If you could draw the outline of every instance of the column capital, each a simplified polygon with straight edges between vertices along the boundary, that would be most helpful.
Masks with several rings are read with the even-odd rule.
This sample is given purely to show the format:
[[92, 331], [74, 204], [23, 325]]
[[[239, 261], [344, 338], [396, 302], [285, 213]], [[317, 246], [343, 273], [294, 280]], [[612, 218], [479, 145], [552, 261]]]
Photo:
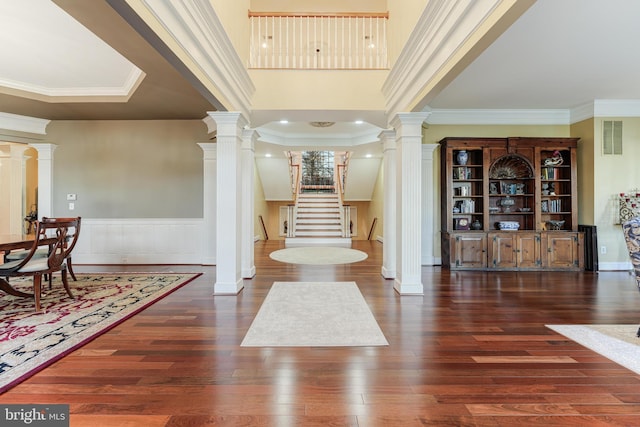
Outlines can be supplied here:
[[255, 143], [260, 136], [256, 129], [250, 128], [242, 130], [242, 150], [249, 150], [254, 151]]
[[216, 123], [217, 132], [218, 136], [225, 135], [231, 135], [235, 136], [239, 134], [244, 127], [248, 125], [249, 122], [241, 112], [216, 112], [207, 112], [210, 117], [214, 119]]
[[8, 143], [4, 144], [0, 143], [0, 157], [15, 159], [24, 160], [24, 153], [30, 146], [26, 144], [20, 143]]
[[399, 137], [406, 136], [422, 136], [422, 125], [430, 115], [430, 112], [410, 112], [408, 113], [397, 113], [389, 122], [391, 126], [395, 129]]
[[217, 157], [217, 145], [216, 143], [212, 143], [206, 142], [208, 143], [197, 143], [200, 147], [203, 150], [204, 154], [203, 158], [206, 160], [215, 160]]
[[438, 147], [439, 149], [440, 144], [423, 144], [421, 145], [422, 151], [422, 159], [425, 160], [433, 160], [433, 154]]
[[396, 150], [396, 131], [393, 129], [382, 130], [379, 136], [379, 138], [383, 145], [383, 151], [392, 150]]
[[32, 143], [28, 145], [37, 150], [38, 154], [38, 160], [51, 160], [53, 157], [53, 153], [58, 146], [58, 145], [50, 143]]

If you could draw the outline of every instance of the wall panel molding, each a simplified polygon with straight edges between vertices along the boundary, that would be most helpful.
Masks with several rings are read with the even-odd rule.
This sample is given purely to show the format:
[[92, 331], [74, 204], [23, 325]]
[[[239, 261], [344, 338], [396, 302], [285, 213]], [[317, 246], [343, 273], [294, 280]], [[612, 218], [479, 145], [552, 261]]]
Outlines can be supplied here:
[[187, 219], [181, 218], [172, 218], [152, 219], [137, 218], [133, 219], [82, 219], [81, 233], [73, 253], [73, 264], [215, 264], [215, 259], [205, 259], [202, 251], [204, 234], [202, 230], [204, 226], [204, 220], [200, 218]]

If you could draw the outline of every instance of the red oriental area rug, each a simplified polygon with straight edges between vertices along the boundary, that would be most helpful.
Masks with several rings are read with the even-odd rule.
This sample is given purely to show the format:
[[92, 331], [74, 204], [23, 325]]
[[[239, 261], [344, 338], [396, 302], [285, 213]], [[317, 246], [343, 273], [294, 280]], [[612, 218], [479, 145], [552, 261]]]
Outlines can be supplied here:
[[[199, 276], [199, 274], [124, 274], [97, 274], [77, 275], [78, 281], [69, 281], [75, 299], [71, 299], [65, 292], [58, 274], [54, 279], [52, 289], [48, 290], [48, 284], [44, 281], [41, 312], [35, 313], [33, 298], [17, 298], [0, 292], [0, 394], [120, 323]], [[15, 278], [10, 281], [17, 290], [33, 293], [31, 278]]]

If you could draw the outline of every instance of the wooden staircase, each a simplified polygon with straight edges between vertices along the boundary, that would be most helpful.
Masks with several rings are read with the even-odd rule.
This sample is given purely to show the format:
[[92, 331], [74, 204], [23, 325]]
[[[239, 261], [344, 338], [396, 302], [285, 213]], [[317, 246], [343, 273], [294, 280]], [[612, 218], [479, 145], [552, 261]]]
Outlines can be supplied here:
[[295, 237], [287, 237], [284, 245], [288, 247], [295, 246], [312, 246], [316, 245], [350, 247], [352, 239], [343, 237], [343, 228], [339, 195], [335, 193], [303, 193], [298, 196], [296, 207], [295, 229]]

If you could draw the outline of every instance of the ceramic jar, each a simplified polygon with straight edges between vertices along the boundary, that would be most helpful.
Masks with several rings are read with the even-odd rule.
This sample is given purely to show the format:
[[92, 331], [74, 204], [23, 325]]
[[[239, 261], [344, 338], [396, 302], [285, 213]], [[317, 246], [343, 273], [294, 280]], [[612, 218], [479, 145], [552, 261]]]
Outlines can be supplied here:
[[458, 151], [456, 159], [458, 165], [466, 165], [468, 160], [468, 152], [467, 154], [466, 150], [461, 150], [459, 151]]

